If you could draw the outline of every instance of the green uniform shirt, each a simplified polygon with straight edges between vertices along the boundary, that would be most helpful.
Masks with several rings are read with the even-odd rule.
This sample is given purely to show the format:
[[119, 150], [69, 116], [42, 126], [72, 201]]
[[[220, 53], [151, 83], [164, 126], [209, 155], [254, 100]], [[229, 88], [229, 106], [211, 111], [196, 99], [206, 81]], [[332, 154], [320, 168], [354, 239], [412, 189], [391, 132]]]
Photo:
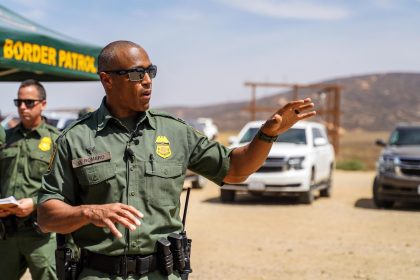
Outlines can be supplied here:
[[180, 197], [187, 168], [203, 175], [217, 184], [221, 184], [229, 168], [229, 158], [230, 150], [216, 142], [210, 141], [204, 136], [182, 121], [169, 115], [151, 110], [147, 111], [137, 124], [137, 134], [129, 132], [118, 119], [111, 116], [103, 101], [101, 106], [98, 110], [82, 119], [65, 131], [57, 141], [57, 149], [49, 173], [45, 174], [42, 188], [39, 194], [39, 203], [52, 199], [59, 199], [72, 205], [101, 204], [119, 202], [134, 206], [144, 214], [142, 225], [134, 231], [130, 231], [118, 224], [118, 228], [125, 236], [120, 239], [113, 236], [108, 229], [89, 224], [72, 233], [76, 245], [94, 252], [110, 255], [135, 254], [149, 254], [155, 252], [155, 241], [173, 232], [179, 232], [183, 229], [180, 217]]
[[21, 124], [13, 128], [6, 131], [6, 138], [4, 142], [0, 147], [0, 192], [2, 198], [12, 196], [19, 200], [23, 198], [33, 198], [35, 205], [37, 201], [37, 193], [41, 186], [42, 177], [43, 173], [47, 171], [49, 162], [53, 149], [54, 142], [57, 138], [59, 133], [55, 127], [42, 122], [35, 130], [26, 130]]
[[0, 125], [0, 145], [5, 142], [5, 132], [3, 126]]

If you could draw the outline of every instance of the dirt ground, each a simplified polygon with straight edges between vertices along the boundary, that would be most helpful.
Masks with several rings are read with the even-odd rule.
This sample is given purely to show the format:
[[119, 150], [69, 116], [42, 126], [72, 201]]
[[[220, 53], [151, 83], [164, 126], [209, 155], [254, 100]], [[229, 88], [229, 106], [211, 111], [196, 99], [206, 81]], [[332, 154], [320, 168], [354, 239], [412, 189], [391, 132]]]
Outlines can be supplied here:
[[[300, 205], [294, 199], [278, 197], [267, 197], [239, 196], [236, 202], [231, 204], [220, 204], [219, 199], [219, 188], [210, 182], [202, 190], [192, 189], [187, 221], [187, 232], [193, 240], [192, 247], [192, 267], [194, 271], [190, 276], [191, 280], [239, 279], [243, 280], [294, 279], [363, 279], [367, 280], [400, 279], [420, 279], [420, 205], [398, 205], [394, 210], [379, 210], [374, 207], [371, 198], [371, 187], [374, 172], [350, 172], [336, 171], [334, 175], [333, 193], [331, 198], [319, 198], [311, 205]], [[25, 279], [31, 278], [26, 274]]]

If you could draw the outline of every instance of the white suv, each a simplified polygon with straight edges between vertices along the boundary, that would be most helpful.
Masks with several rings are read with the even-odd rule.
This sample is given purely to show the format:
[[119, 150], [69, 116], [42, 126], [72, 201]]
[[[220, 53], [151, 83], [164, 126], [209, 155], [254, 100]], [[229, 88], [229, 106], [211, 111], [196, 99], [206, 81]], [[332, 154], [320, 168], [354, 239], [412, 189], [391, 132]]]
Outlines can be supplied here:
[[[328, 139], [324, 125], [313, 122], [300, 121], [287, 131], [281, 134], [273, 145], [269, 154], [262, 167], [250, 176], [245, 182], [238, 184], [226, 184], [221, 187], [221, 195], [220, 197], [222, 202], [232, 202], [235, 198], [236, 192], [245, 192], [258, 195], [265, 193], [278, 193], [284, 195], [288, 195], [299, 196], [301, 202], [308, 204], [312, 203], [314, 199], [314, 190], [320, 190], [320, 196], [329, 197], [331, 190], [331, 180], [334, 167], [334, 150]], [[264, 122], [262, 121], [255, 121], [246, 124], [239, 133], [238, 136], [230, 139], [232, 148], [244, 145], [250, 142]]]

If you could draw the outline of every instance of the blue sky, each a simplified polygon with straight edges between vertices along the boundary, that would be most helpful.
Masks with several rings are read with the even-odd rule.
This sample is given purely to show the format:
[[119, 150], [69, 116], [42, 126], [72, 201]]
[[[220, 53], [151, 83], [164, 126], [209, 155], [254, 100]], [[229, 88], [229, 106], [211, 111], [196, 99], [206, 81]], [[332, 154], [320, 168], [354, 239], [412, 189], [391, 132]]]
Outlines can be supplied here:
[[[189, 105], [214, 104], [248, 99], [251, 91], [243, 85], [245, 81], [309, 83], [340, 77], [380, 72], [420, 72], [420, 37], [419, 33], [420, 19], [420, 0], [354, 0], [350, 1], [308, 0], [285, 1], [275, 0], [190, 0], [154, 1], [132, 0], [119, 1], [111, 0], [72, 1], [54, 0], [2, 0], [1, 4], [21, 15], [59, 32], [86, 42], [102, 46], [114, 40], [125, 39], [141, 44], [148, 52], [154, 64], [158, 65], [158, 73], [153, 86], [152, 107], [178, 105]], [[68, 107], [98, 106], [104, 93], [99, 82], [87, 83], [46, 83], [49, 109]], [[16, 95], [18, 83], [1, 83], [0, 108], [3, 112], [15, 111], [11, 101]], [[279, 90], [262, 89], [257, 93], [260, 97]]]

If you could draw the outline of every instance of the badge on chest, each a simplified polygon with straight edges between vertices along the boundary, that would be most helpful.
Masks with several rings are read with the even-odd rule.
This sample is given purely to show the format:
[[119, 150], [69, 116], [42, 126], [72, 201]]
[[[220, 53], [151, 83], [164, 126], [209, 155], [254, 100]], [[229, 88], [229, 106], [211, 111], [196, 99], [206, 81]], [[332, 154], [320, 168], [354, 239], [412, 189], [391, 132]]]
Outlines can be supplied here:
[[170, 143], [166, 136], [157, 136], [155, 143], [156, 143], [156, 154], [165, 159], [171, 156], [172, 152], [171, 153]]
[[38, 147], [40, 150], [46, 152], [44, 151], [49, 151], [51, 148], [52, 143], [52, 139], [49, 137], [43, 137], [40, 141], [38, 145]]

